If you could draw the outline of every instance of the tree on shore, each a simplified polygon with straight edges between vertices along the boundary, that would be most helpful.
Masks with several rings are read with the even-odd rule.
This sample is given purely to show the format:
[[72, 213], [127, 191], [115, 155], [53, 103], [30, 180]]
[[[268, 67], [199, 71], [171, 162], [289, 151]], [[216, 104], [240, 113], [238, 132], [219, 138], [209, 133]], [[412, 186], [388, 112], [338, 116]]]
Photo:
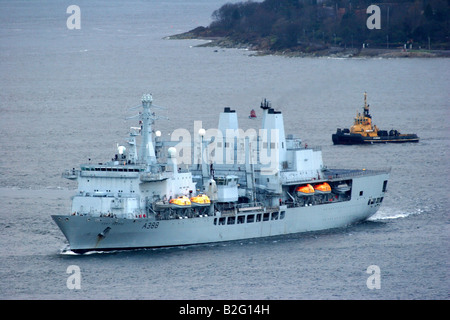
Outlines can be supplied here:
[[362, 43], [370, 44], [371, 47], [397, 47], [406, 44], [414, 44], [414, 48], [428, 48], [431, 43], [434, 49], [450, 49], [450, 40], [449, 36], [450, 0], [398, 0], [380, 1], [375, 4], [381, 8], [381, 29], [367, 29], [366, 22], [369, 16], [366, 11], [368, 6], [372, 4], [372, 0], [266, 0], [262, 2], [249, 1], [236, 3], [227, 3], [212, 13], [213, 22], [207, 27], [199, 29], [199, 32], [209, 36], [225, 36], [235, 41], [252, 44], [261, 49], [277, 50], [301, 48], [320, 48], [333, 46], [350, 47], [360, 47]]

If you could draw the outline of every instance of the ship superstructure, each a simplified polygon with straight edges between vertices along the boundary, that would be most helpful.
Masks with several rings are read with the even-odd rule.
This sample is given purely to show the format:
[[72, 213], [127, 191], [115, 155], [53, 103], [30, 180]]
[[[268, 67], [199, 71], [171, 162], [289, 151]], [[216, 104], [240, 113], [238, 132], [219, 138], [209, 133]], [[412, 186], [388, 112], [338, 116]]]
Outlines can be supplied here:
[[[79, 169], [73, 169], [64, 173], [64, 177], [78, 181], [78, 190], [73, 198], [71, 214], [51, 216], [66, 236], [71, 251], [80, 252], [99, 250], [142, 248], [196, 244], [252, 238], [336, 228], [367, 219], [377, 211], [382, 202], [387, 186], [389, 170], [330, 169], [323, 165], [321, 149], [304, 147], [300, 138], [293, 135], [285, 135], [282, 111], [276, 111], [266, 99], [260, 104], [263, 114], [261, 129], [244, 131], [239, 129], [237, 113], [228, 107], [220, 114], [218, 128], [214, 130], [202, 128], [194, 133], [190, 142], [182, 144], [178, 141], [162, 141], [160, 131], [155, 131], [154, 124], [157, 119], [151, 95], [143, 95], [139, 118], [139, 127], [131, 127], [127, 146], [117, 146], [117, 153], [109, 162], [95, 164], [82, 164]], [[180, 152], [183, 156], [180, 162]]]

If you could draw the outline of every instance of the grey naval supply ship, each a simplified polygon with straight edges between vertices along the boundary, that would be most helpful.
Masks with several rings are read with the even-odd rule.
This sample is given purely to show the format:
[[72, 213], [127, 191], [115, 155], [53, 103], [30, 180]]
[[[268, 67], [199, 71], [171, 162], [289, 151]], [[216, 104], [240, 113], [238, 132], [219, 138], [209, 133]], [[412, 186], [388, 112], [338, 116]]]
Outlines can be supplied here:
[[[209, 130], [199, 129], [191, 142], [180, 141], [178, 136], [170, 141], [163, 141], [160, 131], [155, 131], [154, 126], [156, 118], [151, 94], [145, 94], [143, 98], [138, 127], [131, 127], [126, 146], [117, 146], [117, 153], [111, 161], [97, 164], [87, 163], [63, 173], [63, 177], [78, 181], [78, 189], [72, 199], [72, 205], [70, 214], [51, 216], [69, 242], [67, 250], [77, 253], [122, 249], [145, 248], [200, 244], [273, 236], [343, 227], [369, 218], [379, 209], [386, 191], [390, 169], [367, 170], [363, 169], [331, 169], [323, 165], [321, 149], [304, 146], [299, 138], [293, 135], [285, 136], [282, 112], [273, 109], [266, 99], [261, 104], [262, 114], [262, 128], [257, 132], [239, 130], [236, 111], [227, 107], [220, 115], [218, 127], [213, 135]], [[183, 161], [178, 160], [183, 148]], [[190, 159], [186, 161], [186, 156], [191, 150]]]

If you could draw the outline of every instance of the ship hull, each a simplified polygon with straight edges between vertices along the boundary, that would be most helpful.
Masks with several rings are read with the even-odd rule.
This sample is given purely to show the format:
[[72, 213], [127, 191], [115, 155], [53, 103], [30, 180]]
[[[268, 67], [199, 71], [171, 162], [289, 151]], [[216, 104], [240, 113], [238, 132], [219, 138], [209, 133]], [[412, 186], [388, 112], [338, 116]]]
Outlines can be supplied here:
[[332, 140], [335, 145], [344, 144], [344, 145], [363, 144], [388, 143], [398, 143], [415, 142], [419, 142], [419, 137], [415, 134], [408, 134], [396, 136], [384, 136], [368, 137], [364, 137], [359, 134], [343, 133], [336, 133], [332, 135]]
[[[101, 251], [121, 249], [150, 248], [211, 243], [282, 235], [296, 233], [316, 231], [343, 227], [365, 220], [377, 212], [385, 192], [383, 185], [388, 178], [388, 173], [369, 176], [362, 176], [353, 179], [352, 198], [348, 201], [309, 206], [288, 208], [284, 206], [274, 209], [268, 209], [260, 215], [260, 221], [256, 217], [258, 213], [250, 212], [235, 215], [233, 220], [227, 217], [209, 216], [181, 219], [159, 220], [142, 218], [138, 219], [122, 219], [102, 217], [55, 215], [52, 217], [69, 242], [70, 250], [81, 253], [96, 250]], [[254, 220], [249, 223], [247, 216], [253, 215]]]

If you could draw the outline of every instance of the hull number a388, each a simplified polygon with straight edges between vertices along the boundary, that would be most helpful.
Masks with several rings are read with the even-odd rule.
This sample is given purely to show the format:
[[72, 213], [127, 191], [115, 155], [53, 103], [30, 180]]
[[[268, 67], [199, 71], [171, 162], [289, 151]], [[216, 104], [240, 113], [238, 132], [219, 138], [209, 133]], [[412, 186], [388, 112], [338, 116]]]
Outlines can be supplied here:
[[148, 222], [143, 225], [142, 229], [154, 229], [158, 228], [159, 224], [159, 222], [157, 221], [155, 222]]

